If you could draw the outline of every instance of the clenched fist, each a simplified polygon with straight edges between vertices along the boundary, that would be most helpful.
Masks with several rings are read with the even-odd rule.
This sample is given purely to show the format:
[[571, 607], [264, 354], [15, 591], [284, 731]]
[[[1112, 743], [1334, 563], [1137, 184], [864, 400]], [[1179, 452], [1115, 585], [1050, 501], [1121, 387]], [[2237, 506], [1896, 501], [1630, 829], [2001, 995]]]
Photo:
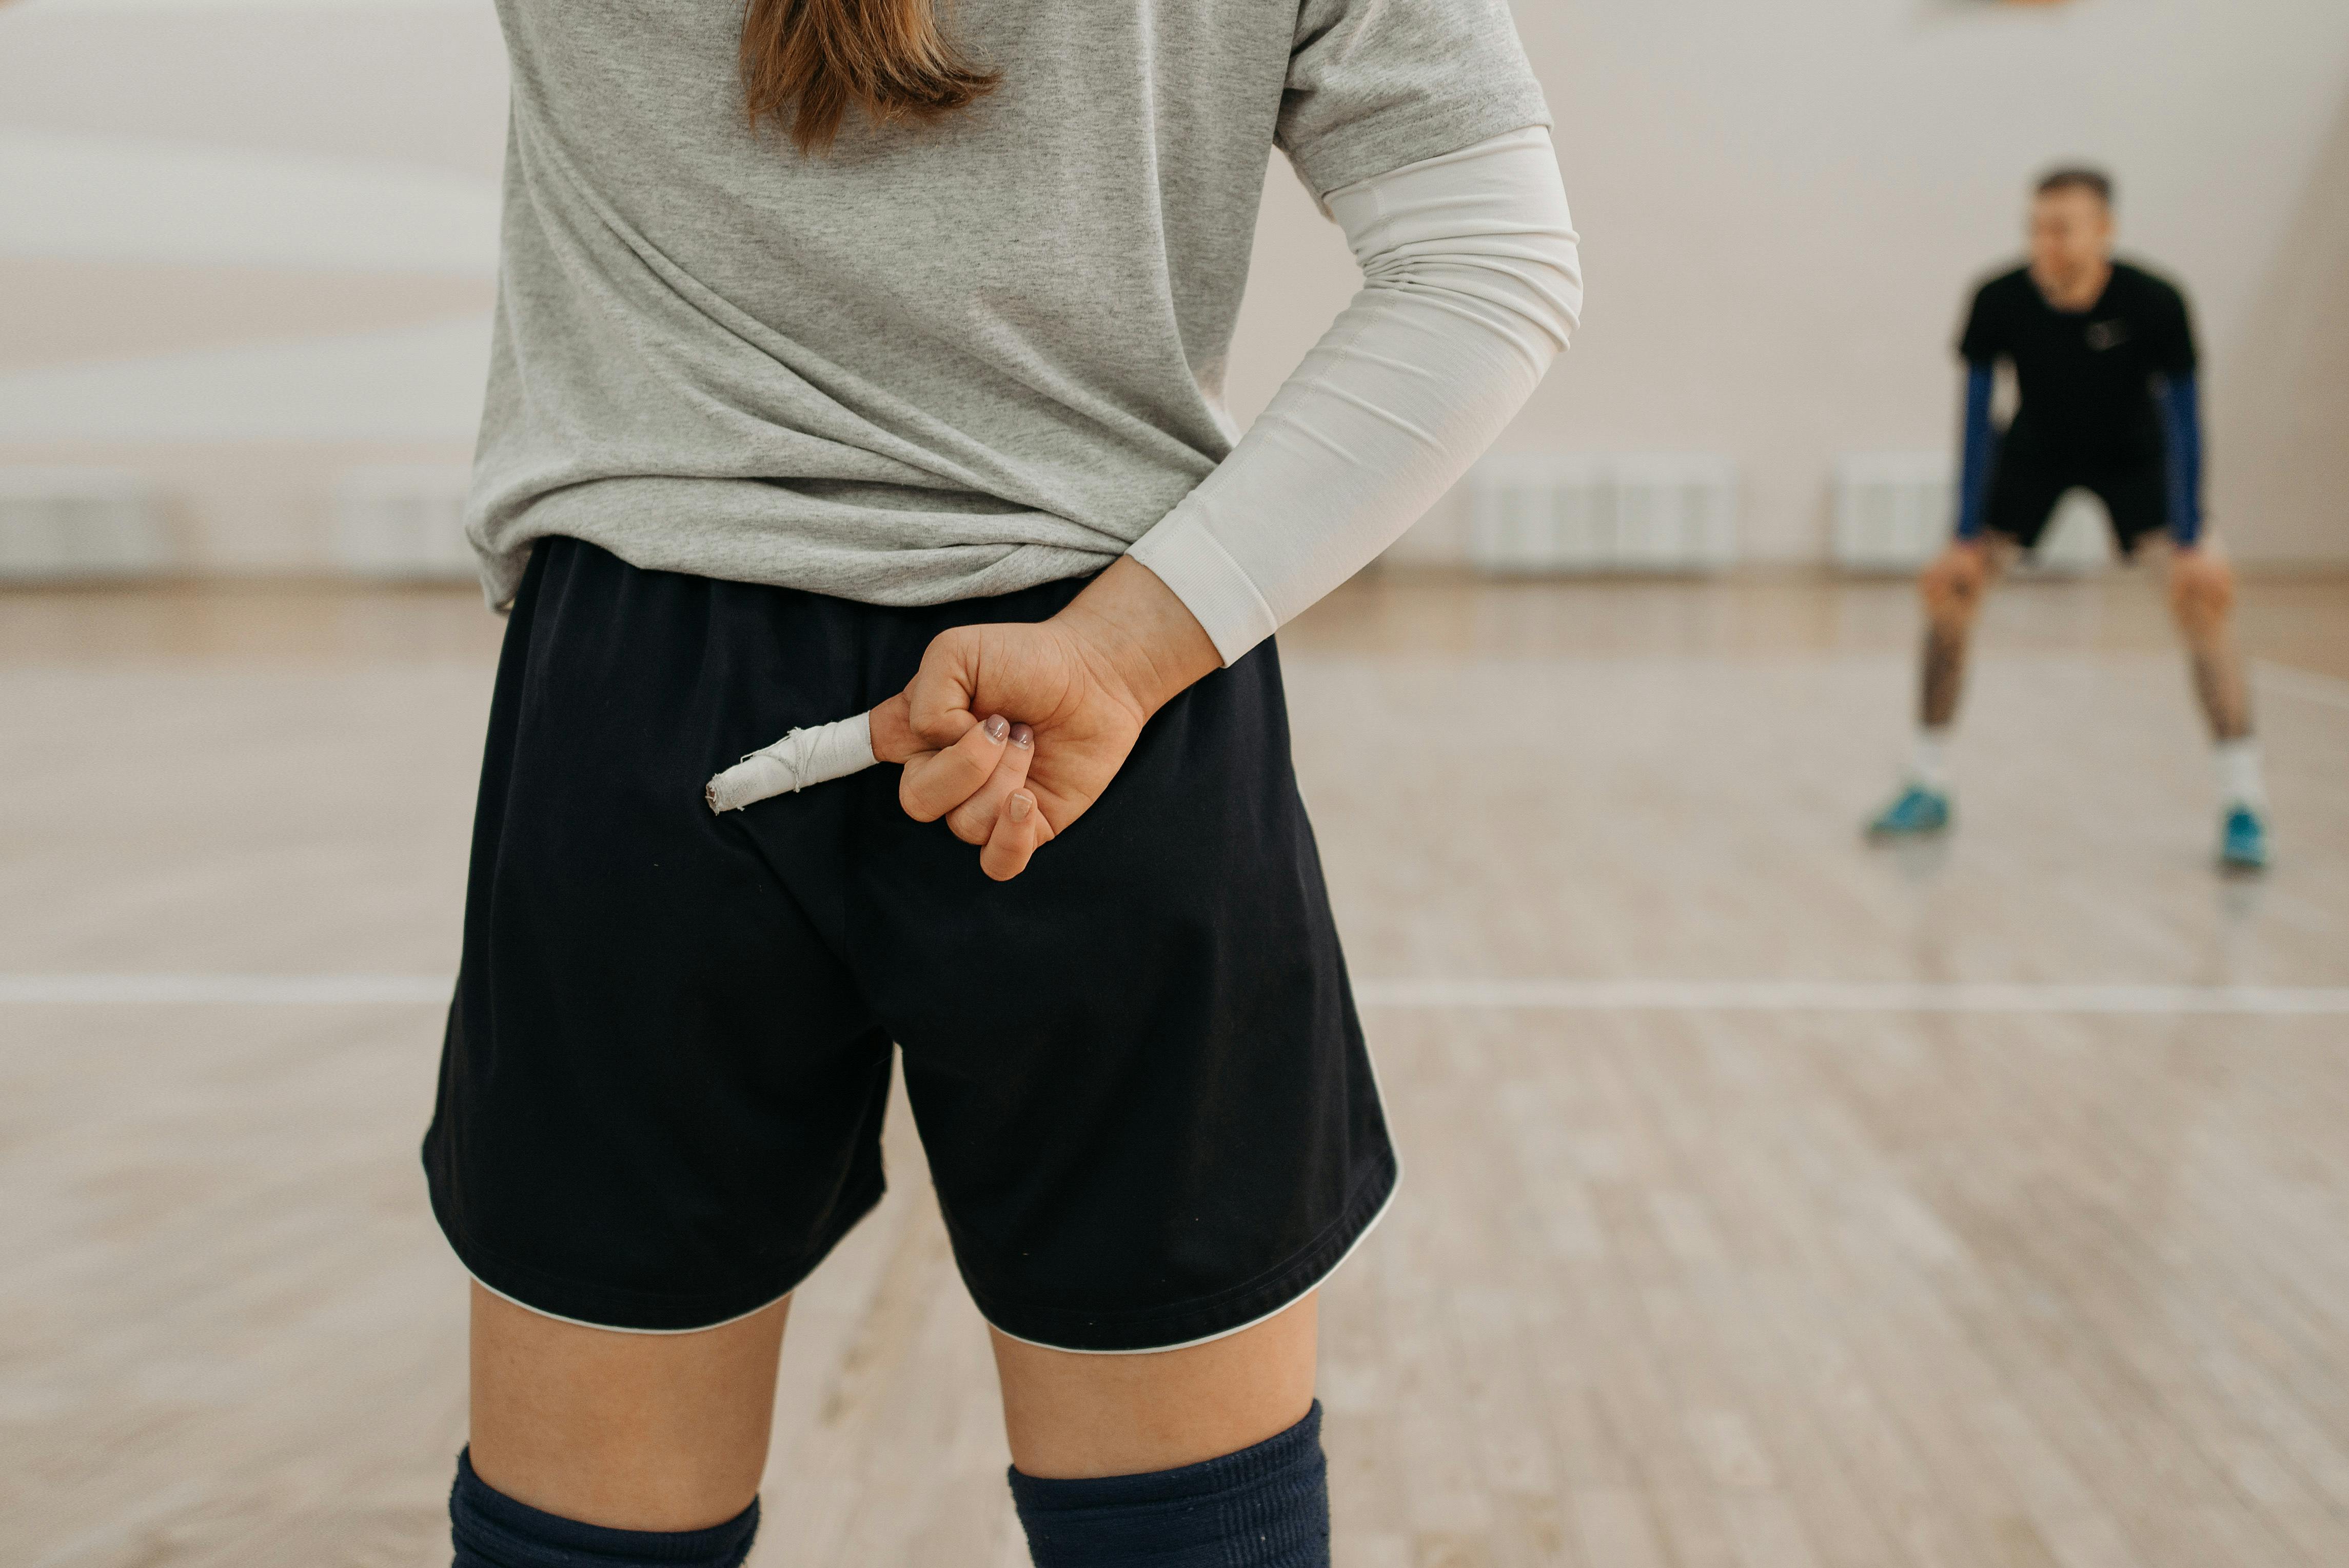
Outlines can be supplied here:
[[1019, 874], [1037, 848], [1065, 830], [1099, 798], [1132, 750], [1143, 725], [1170, 697], [1221, 664], [1215, 645], [1179, 599], [1149, 570], [1129, 557], [1117, 561], [1058, 614], [1044, 622], [975, 624], [948, 630], [933, 640], [906, 690], [872, 710], [873, 749], [878, 760], [905, 764], [900, 802], [917, 821], [945, 820], [956, 836], [979, 847], [982, 870], [999, 882]]

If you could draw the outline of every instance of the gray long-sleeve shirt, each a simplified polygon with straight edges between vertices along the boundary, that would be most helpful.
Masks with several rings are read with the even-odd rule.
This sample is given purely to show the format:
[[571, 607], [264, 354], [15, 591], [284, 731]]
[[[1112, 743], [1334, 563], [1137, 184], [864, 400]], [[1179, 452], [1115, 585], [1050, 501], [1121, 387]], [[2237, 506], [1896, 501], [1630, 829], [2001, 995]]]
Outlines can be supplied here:
[[745, 125], [734, 67], [740, 8], [703, 0], [500, 0], [514, 76], [500, 301], [470, 521], [493, 603], [512, 596], [533, 538], [572, 534], [642, 566], [795, 586], [877, 603], [929, 603], [998, 593], [1100, 568], [1141, 537], [1229, 453], [1235, 435], [1222, 403], [1223, 367], [1244, 285], [1265, 160], [1278, 143], [1317, 193], [1549, 119], [1501, 0], [959, 0], [944, 13], [953, 37], [1005, 77], [998, 92], [941, 124], [874, 127], [854, 116], [831, 155], [812, 159]]

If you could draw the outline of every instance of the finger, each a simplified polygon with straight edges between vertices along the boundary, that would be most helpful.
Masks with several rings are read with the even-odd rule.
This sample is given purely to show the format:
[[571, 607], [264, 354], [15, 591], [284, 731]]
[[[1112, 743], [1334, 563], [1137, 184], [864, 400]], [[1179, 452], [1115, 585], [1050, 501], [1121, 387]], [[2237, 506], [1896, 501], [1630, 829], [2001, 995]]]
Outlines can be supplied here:
[[882, 763], [906, 763], [930, 749], [915, 735], [910, 719], [910, 701], [903, 691], [870, 710], [869, 722], [874, 758]]
[[1009, 722], [999, 715], [975, 725], [954, 745], [908, 762], [901, 778], [900, 801], [908, 815], [919, 821], [933, 821], [966, 800], [989, 778], [1007, 749]]
[[973, 709], [975, 679], [975, 646], [970, 628], [953, 628], [934, 637], [923, 655], [918, 669], [905, 691], [907, 721], [912, 733], [928, 747], [942, 748], [961, 740], [967, 730], [978, 724], [981, 715]]
[[957, 837], [976, 846], [987, 843], [1004, 802], [1023, 785], [1035, 753], [1032, 729], [1023, 723], [1011, 726], [1009, 740], [992, 774], [976, 792], [947, 814], [947, 824]]
[[999, 882], [1009, 881], [1025, 870], [1044, 831], [1044, 820], [1032, 794], [1020, 789], [1007, 799], [979, 858], [982, 870], [988, 877]]

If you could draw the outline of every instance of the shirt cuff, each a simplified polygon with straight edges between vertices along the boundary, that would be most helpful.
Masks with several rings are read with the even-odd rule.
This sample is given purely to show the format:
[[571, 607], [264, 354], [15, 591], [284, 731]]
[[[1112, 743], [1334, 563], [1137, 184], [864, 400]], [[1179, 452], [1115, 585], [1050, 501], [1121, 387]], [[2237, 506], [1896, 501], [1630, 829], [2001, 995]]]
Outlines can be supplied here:
[[1192, 613], [1215, 644], [1226, 667], [1278, 630], [1278, 621], [1256, 585], [1211, 533], [1196, 511], [1179, 506], [1131, 546], [1128, 552], [1158, 576]]

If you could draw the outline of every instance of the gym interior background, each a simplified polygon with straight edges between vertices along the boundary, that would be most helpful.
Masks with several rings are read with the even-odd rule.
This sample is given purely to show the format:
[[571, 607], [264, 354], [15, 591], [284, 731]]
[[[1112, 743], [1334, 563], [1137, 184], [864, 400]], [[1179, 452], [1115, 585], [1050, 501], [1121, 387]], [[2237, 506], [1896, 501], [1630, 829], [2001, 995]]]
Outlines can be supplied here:
[[[1394, 1215], [1328, 1290], [1322, 1376], [1345, 1564], [2331, 1564], [2349, 1558], [2349, 12], [2335, 0], [1700, 0], [1668, 7], [1517, 0], [1583, 235], [1589, 304], [1578, 341], [1492, 458], [1365, 575], [1285, 633], [1299, 764], [1411, 1175]], [[504, 116], [504, 55], [483, 0], [15, 0], [0, 5], [0, 1560], [49, 1567], [434, 1562], [449, 1459], [463, 1434], [462, 1277], [430, 1225], [415, 1162], [455, 947], [471, 789], [497, 637], [453, 531], [485, 366]], [[2016, 254], [2030, 179], [2061, 160], [2117, 175], [2122, 245], [2187, 284], [2205, 350], [2212, 524], [2236, 560], [2274, 806], [2276, 865], [2256, 882], [2214, 874], [2204, 741], [2154, 574], [2113, 563], [2085, 502], [1987, 615], [1957, 748], [1964, 818], [1945, 841], [1873, 850], [1859, 841], [1909, 727], [1919, 621], [1905, 574], [1946, 534], [1958, 412], [1953, 340], [1971, 283]], [[953, 1274], [902, 1109], [890, 1136], [896, 1190], [794, 1307], [760, 1564], [1018, 1563], [983, 1337]], [[1355, 286], [1341, 239], [1276, 160], [1228, 389], [1249, 420]]]

